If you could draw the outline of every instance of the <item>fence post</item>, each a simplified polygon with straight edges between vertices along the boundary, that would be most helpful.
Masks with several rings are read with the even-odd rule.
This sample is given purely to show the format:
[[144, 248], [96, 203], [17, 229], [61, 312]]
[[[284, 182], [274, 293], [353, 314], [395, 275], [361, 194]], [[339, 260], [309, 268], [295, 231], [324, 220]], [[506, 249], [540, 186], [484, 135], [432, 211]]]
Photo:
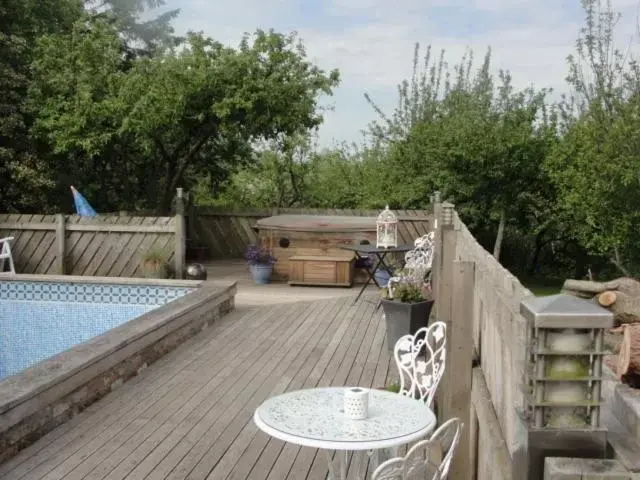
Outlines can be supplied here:
[[460, 418], [464, 424], [464, 428], [451, 470], [450, 476], [451, 480], [467, 480], [473, 477], [471, 458], [471, 395], [472, 383], [473, 321], [475, 269], [475, 263], [467, 261], [454, 261], [452, 272], [453, 285], [451, 299], [452, 299], [450, 331], [450, 342], [447, 348], [447, 366], [445, 372], [447, 378], [444, 403], [439, 411], [446, 419], [455, 417]]
[[61, 275], [65, 275], [66, 238], [66, 233], [65, 226], [66, 220], [64, 214], [56, 214], [56, 234], [57, 256], [56, 255], [57, 263], [56, 268], [57, 274]]
[[[438, 230], [440, 237], [438, 246], [440, 250], [434, 270], [436, 274], [434, 298], [435, 298], [436, 318], [446, 323], [447, 329], [447, 352], [451, 349], [453, 315], [452, 311], [453, 299], [453, 273], [456, 250], [456, 232], [453, 221], [454, 205], [445, 202], [441, 207], [440, 217], [438, 219]], [[449, 356], [444, 374], [436, 395], [438, 423], [442, 423], [446, 418], [448, 393], [451, 387], [450, 377], [451, 369], [451, 364]]]
[[185, 257], [185, 230], [184, 207], [183, 188], [177, 188], [176, 201], [176, 212], [174, 220], [175, 222], [175, 274], [177, 279], [183, 279]]
[[[432, 263], [431, 282], [434, 299], [437, 298], [439, 283], [439, 278], [442, 255], [442, 223], [438, 221], [441, 217], [442, 213], [442, 205], [440, 201], [440, 192], [436, 191], [434, 194], [433, 215], [433, 221], [432, 223], [435, 234], [434, 243], [434, 257]], [[437, 318], [437, 310], [438, 306], [436, 303], [433, 308], [434, 314]]]

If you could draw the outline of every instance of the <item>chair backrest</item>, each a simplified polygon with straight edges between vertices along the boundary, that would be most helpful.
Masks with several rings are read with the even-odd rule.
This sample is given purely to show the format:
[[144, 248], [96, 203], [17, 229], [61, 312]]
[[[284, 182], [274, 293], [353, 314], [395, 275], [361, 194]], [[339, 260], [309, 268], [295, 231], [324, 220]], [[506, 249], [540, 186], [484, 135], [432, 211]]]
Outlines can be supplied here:
[[434, 249], [435, 232], [431, 232], [415, 240], [414, 245], [414, 249], [409, 251], [405, 255], [405, 264], [404, 268], [408, 270], [413, 270], [419, 278], [423, 278], [432, 265]]
[[455, 451], [459, 442], [462, 430], [464, 426], [459, 418], [452, 418], [444, 423], [433, 433], [429, 439], [418, 442], [409, 450], [405, 457], [391, 459], [381, 464], [373, 473], [371, 480], [443, 480], [447, 478]]
[[[6, 237], [4, 238], [0, 238], [0, 274], [14, 274], [15, 272], [11, 249], [10, 242], [14, 240], [14, 237]], [[5, 261], [7, 261], [9, 265], [9, 270], [5, 272]]]
[[432, 325], [420, 329], [413, 335], [405, 335], [396, 342], [394, 349], [394, 356], [400, 376], [400, 394], [415, 398], [420, 398], [431, 408], [436, 390], [445, 370], [446, 352], [446, 324], [441, 321], [436, 321]]

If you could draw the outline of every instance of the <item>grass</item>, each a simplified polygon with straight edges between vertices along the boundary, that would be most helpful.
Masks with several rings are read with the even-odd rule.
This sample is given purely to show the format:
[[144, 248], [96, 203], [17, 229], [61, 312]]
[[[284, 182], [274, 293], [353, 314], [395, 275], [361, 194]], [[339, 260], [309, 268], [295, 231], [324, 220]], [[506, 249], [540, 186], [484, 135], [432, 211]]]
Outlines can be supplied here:
[[539, 278], [519, 278], [520, 282], [534, 294], [537, 296], [544, 296], [553, 295], [559, 293], [563, 285], [564, 279], [552, 278]]

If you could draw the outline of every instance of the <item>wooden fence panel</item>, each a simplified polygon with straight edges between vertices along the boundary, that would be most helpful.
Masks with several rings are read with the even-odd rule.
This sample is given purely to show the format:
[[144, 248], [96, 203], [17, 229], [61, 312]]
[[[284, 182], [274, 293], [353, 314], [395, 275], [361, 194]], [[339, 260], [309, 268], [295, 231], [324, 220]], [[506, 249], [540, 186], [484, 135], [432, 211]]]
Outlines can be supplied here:
[[[293, 208], [255, 209], [248, 209], [240, 211], [225, 211], [213, 208], [200, 207], [193, 210], [189, 219], [192, 229], [201, 245], [208, 247], [212, 259], [242, 258], [249, 244], [259, 244], [258, 235], [254, 228], [256, 222], [260, 219], [282, 214], [303, 214], [349, 216], [376, 216], [381, 212], [377, 210]], [[412, 243], [416, 238], [429, 232], [433, 227], [432, 214], [431, 210], [396, 210], [399, 220], [398, 234], [400, 243]]]
[[141, 259], [144, 252], [151, 248], [161, 248], [168, 254], [167, 262], [173, 261], [176, 247], [175, 217], [110, 216], [84, 217], [74, 215], [64, 216], [64, 243], [57, 238], [57, 217], [53, 215], [26, 215], [0, 214], [0, 238], [12, 236], [14, 240], [11, 244], [17, 273], [40, 274], [60, 274], [60, 247], [64, 246], [64, 273], [82, 276], [105, 276], [118, 277], [141, 276]]

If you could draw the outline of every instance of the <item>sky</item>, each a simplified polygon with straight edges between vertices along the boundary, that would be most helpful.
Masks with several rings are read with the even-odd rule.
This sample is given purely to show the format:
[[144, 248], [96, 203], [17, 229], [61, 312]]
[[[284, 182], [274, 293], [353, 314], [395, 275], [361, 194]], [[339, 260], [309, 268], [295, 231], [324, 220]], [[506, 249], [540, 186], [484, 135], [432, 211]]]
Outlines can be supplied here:
[[[341, 83], [332, 96], [322, 98], [321, 103], [333, 109], [325, 113], [325, 120], [318, 134], [318, 142], [321, 147], [330, 147], [341, 142], [362, 142], [362, 132], [377, 116], [363, 96], [367, 92], [385, 112], [392, 113], [398, 98], [396, 85], [411, 75], [414, 47], [417, 42], [423, 47], [430, 45], [437, 52], [444, 48], [446, 62], [454, 65], [468, 48], [473, 50], [478, 67], [488, 48], [492, 48], [492, 71], [510, 70], [515, 87], [553, 88], [555, 97], [566, 91], [567, 57], [573, 50], [585, 16], [578, 0], [228, 0], [167, 0], [163, 10], [179, 8], [181, 12], [174, 25], [179, 35], [191, 30], [201, 32], [231, 46], [236, 46], [243, 33], [272, 28], [281, 33], [297, 32], [305, 45], [309, 59], [325, 70], [340, 69]], [[618, 45], [622, 50], [635, 49], [640, 45], [637, 36], [639, 0], [612, 0], [613, 9], [621, 13], [616, 32]]]

